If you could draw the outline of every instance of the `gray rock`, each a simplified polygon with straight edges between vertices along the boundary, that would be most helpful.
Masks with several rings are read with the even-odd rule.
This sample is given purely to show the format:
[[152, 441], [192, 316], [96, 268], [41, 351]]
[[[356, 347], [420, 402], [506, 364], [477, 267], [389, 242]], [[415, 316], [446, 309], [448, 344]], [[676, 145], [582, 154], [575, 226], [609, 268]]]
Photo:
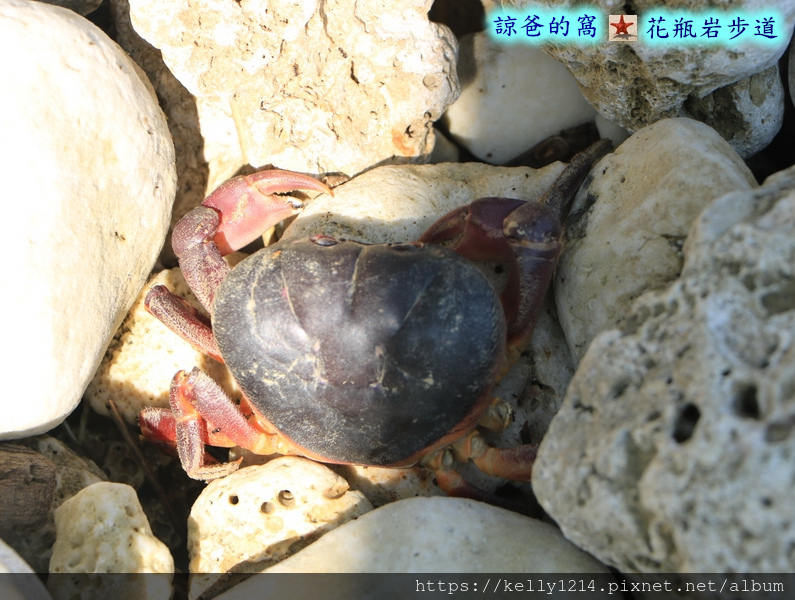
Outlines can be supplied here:
[[581, 358], [596, 333], [623, 324], [633, 300], [648, 290], [664, 288], [679, 275], [682, 265], [682, 245], [693, 220], [711, 200], [732, 190], [748, 189], [756, 185], [753, 175], [733, 150], [713, 129], [694, 120], [681, 118], [662, 120], [636, 133], [596, 165], [590, 182], [584, 184], [575, 200], [565, 236], [566, 246], [559, 262], [555, 278], [555, 296], [561, 323], [576, 363]]
[[791, 46], [789, 54], [788, 77], [788, 87], [793, 104], [795, 104], [795, 46]]
[[54, 465], [56, 474], [55, 485], [50, 503], [46, 510], [46, 518], [34, 528], [17, 529], [6, 535], [5, 541], [10, 545], [39, 573], [47, 572], [56, 536], [55, 521], [55, 510], [67, 500], [89, 485], [105, 480], [106, 476], [93, 462], [76, 454], [58, 440], [47, 435], [40, 435], [14, 442], [37, 452]]
[[682, 110], [683, 114], [713, 127], [735, 150], [742, 158], [748, 158], [767, 146], [779, 131], [783, 122], [784, 110], [784, 90], [777, 63], [768, 69], [752, 76], [716, 90], [703, 98], [690, 98], [684, 104]]
[[666, 290], [647, 293], [634, 304], [621, 329], [606, 331], [595, 339], [579, 366], [562, 407], [542, 444], [533, 474], [533, 487], [539, 500], [570, 540], [621, 571], [790, 572], [795, 568], [795, 525], [791, 501], [795, 488], [795, 232], [795, 167], [771, 176], [760, 189], [731, 192], [712, 203], [695, 222], [685, 246], [686, 261], [680, 278]]
[[[772, 8], [780, 12], [785, 22], [780, 24], [782, 33], [778, 44], [745, 43], [736, 45], [674, 44], [647, 44], [642, 37], [634, 43], [607, 42], [596, 45], [568, 44], [546, 45], [544, 50], [567, 65], [578, 81], [586, 98], [603, 116], [633, 132], [664, 118], [675, 117], [688, 98], [702, 98], [720, 88], [750, 77], [772, 67], [786, 50], [795, 22], [795, 4], [787, 0], [773, 0], [763, 3], [756, 0], [743, 0], [732, 4], [732, 9], [756, 13]], [[636, 13], [674, 7], [691, 13], [710, 9], [714, 3], [703, 0], [646, 0], [629, 5], [620, 0], [597, 0], [589, 3], [606, 15], [628, 13], [627, 5], [633, 7]], [[505, 0], [503, 4], [523, 8], [538, 4], [535, 0]], [[576, 5], [574, 1], [542, 0], [543, 4], [559, 7]], [[751, 114], [743, 113], [742, 119], [751, 123], [759, 120], [753, 116], [759, 111], [751, 108]], [[742, 144], [736, 147], [742, 155]], [[737, 109], [744, 111], [743, 105], [738, 105]]]

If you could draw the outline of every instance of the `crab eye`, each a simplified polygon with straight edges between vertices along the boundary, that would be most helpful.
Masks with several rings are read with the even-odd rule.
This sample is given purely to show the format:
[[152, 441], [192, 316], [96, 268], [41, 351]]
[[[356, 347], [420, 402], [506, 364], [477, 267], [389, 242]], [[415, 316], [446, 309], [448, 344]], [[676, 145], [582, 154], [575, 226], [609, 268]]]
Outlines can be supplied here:
[[389, 246], [392, 250], [401, 251], [408, 251], [417, 250], [423, 246], [418, 243], [396, 243], [394, 244], [389, 244]]
[[335, 238], [328, 236], [318, 234], [310, 237], [310, 241], [317, 245], [322, 246], [332, 246], [337, 244], [339, 242]]

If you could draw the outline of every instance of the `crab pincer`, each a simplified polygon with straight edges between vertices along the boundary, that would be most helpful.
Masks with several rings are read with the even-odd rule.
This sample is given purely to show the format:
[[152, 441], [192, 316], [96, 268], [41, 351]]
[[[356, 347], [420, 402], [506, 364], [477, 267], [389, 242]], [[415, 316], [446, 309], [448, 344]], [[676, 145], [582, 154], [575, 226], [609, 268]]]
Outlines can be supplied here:
[[216, 289], [230, 271], [222, 257], [247, 245], [280, 221], [299, 212], [303, 205], [299, 200], [281, 194], [296, 190], [310, 190], [332, 194], [330, 189], [318, 180], [303, 174], [273, 169], [233, 178], [221, 185], [196, 208], [183, 217], [175, 226], [172, 237], [172, 246], [188, 283], [204, 307], [211, 313]]
[[460, 236], [452, 248], [459, 254], [471, 260], [503, 262], [512, 264], [508, 280], [501, 294], [501, 301], [505, 313], [508, 331], [508, 365], [512, 364], [526, 347], [538, 317], [562, 247], [561, 238], [563, 220], [567, 214], [574, 195], [596, 161], [609, 152], [612, 146], [609, 140], [600, 140], [573, 158], [553, 185], [536, 201], [499, 197], [482, 198], [452, 211], [435, 222], [420, 238], [421, 242], [440, 243]]

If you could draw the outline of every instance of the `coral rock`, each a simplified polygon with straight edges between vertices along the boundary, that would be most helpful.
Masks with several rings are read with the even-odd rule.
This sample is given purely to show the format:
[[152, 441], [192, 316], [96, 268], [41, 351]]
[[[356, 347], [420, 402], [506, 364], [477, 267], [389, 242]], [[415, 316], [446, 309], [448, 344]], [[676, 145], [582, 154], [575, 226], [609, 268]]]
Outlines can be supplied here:
[[344, 479], [323, 465], [303, 458], [287, 456], [277, 458], [263, 465], [248, 467], [210, 483], [194, 504], [189, 521], [189, 542], [191, 580], [189, 593], [193, 599], [205, 593], [209, 596], [228, 585], [223, 574], [257, 572], [296, 552], [330, 530], [371, 510], [373, 505], [359, 492], [351, 491]]
[[597, 336], [579, 366], [565, 400], [542, 443], [533, 472], [533, 487], [540, 502], [573, 542], [621, 571], [698, 572], [791, 572], [795, 567], [795, 522], [792, 518], [792, 499], [795, 488], [795, 337], [795, 167], [770, 177], [760, 189], [731, 192], [712, 203], [695, 222], [684, 248], [686, 258], [681, 277], [666, 290], [650, 292], [635, 301], [620, 330], [612, 329]]
[[[166, 546], [154, 536], [133, 488], [124, 484], [101, 482], [89, 486], [61, 505], [55, 515], [57, 535], [50, 564], [50, 578], [47, 586], [55, 600], [74, 598], [108, 598], [112, 597], [158, 599], [166, 600], [172, 595], [171, 582], [174, 570], [173, 560]], [[126, 577], [90, 577], [85, 574], [124, 573]], [[64, 573], [74, 574], [70, 577], [54, 576]]]
[[429, 0], [413, 0], [389, 6], [378, 0], [342, 0], [277, 3], [254, 0], [232, 3], [216, 0], [161, 2], [157, 0], [131, 0], [131, 23], [142, 37], [161, 50], [166, 64], [196, 99], [206, 155], [215, 172], [210, 181], [220, 182], [246, 163], [256, 167], [272, 164], [281, 168], [310, 173], [343, 172], [351, 176], [377, 163], [418, 161], [428, 158], [433, 146], [432, 124], [459, 93], [455, 69], [457, 42], [449, 29], [428, 21]]

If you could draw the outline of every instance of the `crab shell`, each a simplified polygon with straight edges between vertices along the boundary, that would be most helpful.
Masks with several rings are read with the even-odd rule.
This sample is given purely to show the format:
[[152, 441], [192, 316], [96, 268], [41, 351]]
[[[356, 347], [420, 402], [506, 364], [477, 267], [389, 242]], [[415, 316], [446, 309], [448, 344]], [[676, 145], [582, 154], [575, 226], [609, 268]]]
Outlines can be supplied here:
[[498, 294], [478, 269], [450, 249], [424, 244], [370, 245], [324, 238], [325, 244], [305, 239], [262, 249], [237, 265], [218, 288], [213, 316], [213, 330], [223, 358], [255, 410], [305, 454], [329, 462], [383, 466], [404, 466], [417, 461], [423, 454], [447, 444], [474, 428], [491, 399], [490, 392], [505, 353], [506, 325]]

